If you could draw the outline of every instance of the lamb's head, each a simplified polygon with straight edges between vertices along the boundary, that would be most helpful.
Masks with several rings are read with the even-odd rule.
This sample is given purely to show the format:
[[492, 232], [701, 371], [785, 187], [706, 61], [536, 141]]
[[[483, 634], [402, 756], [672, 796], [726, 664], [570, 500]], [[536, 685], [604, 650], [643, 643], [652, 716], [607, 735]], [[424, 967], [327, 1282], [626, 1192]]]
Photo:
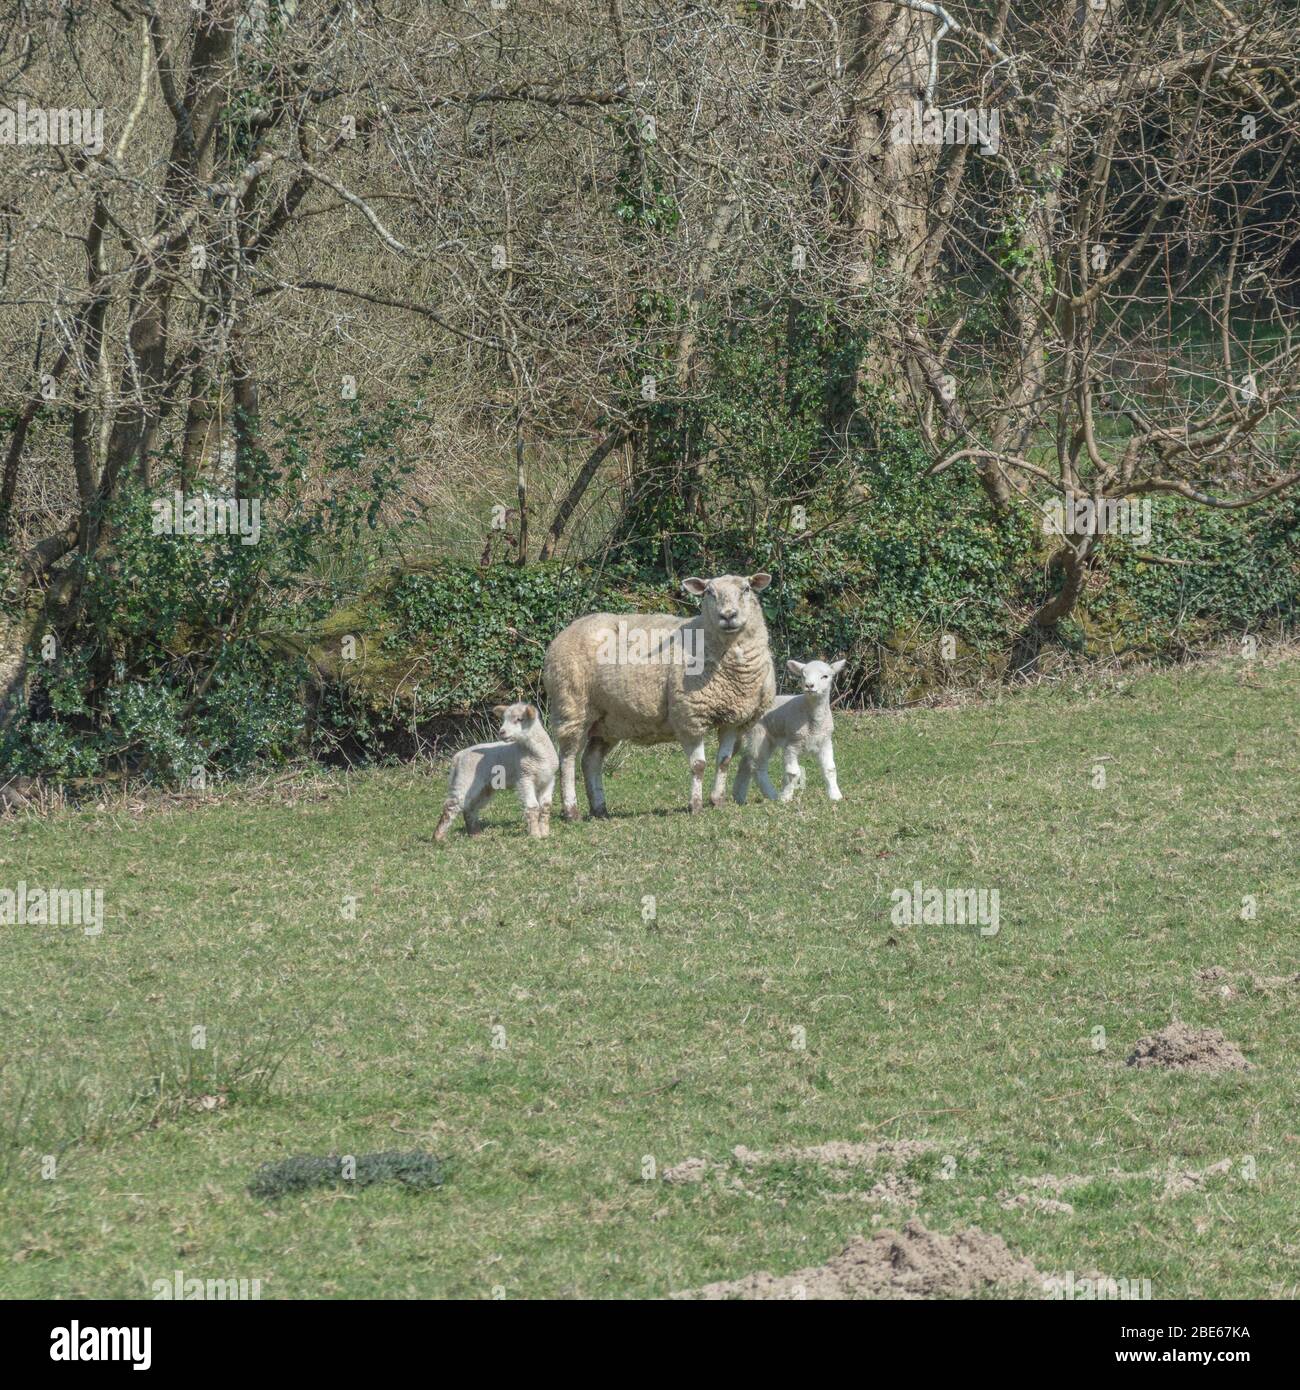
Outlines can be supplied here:
[[510, 742], [520, 742], [526, 740], [535, 730], [540, 713], [534, 705], [523, 702], [517, 702], [509, 705], [498, 705], [493, 708], [493, 714], [501, 720], [499, 737]]
[[706, 629], [715, 630], [730, 639], [741, 633], [762, 613], [756, 594], [771, 583], [771, 575], [761, 572], [748, 577], [729, 575], [720, 576], [707, 580], [695, 577], [687, 578], [682, 585], [686, 591], [701, 598], [701, 609]]
[[807, 695], [820, 696], [828, 694], [834, 678], [846, 665], [845, 659], [829, 663], [814, 660], [806, 663], [791, 660], [787, 662], [787, 670], [799, 681], [802, 692]]

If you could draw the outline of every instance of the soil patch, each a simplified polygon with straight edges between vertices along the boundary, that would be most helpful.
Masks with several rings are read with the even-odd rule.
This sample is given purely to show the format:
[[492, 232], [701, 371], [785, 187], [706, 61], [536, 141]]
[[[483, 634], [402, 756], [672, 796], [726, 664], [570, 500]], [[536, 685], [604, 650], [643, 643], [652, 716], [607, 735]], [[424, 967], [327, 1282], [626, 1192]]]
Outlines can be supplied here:
[[812, 1146], [784, 1146], [768, 1151], [757, 1151], [736, 1145], [731, 1154], [739, 1162], [748, 1167], [764, 1166], [781, 1162], [804, 1162], [833, 1168], [870, 1167], [883, 1160], [900, 1164], [935, 1150], [936, 1144], [923, 1139], [873, 1142], [834, 1141]]
[[1035, 1296], [1042, 1291], [1044, 1281], [1032, 1262], [1013, 1253], [1000, 1237], [972, 1228], [948, 1236], [930, 1231], [915, 1218], [898, 1230], [882, 1230], [871, 1237], [855, 1236], [840, 1254], [824, 1264], [780, 1276], [761, 1271], [737, 1280], [715, 1283], [673, 1297], [711, 1301], [805, 1299], [832, 1300], [957, 1298], [1032, 1288]]

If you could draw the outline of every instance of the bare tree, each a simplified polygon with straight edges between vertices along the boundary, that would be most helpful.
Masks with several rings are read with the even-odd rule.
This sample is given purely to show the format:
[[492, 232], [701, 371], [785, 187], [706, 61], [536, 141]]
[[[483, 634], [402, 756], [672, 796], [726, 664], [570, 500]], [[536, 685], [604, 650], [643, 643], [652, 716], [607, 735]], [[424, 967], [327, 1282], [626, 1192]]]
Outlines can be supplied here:
[[[890, 400], [925, 438], [935, 471], [972, 466], [995, 512], [1053, 497], [1103, 505], [1159, 494], [1224, 508], [1253, 505], [1295, 484], [1283, 432], [1294, 420], [1296, 19], [1264, 2], [1080, 0], [1073, 8], [900, 0], [770, 0], [750, 6], [646, 0], [511, 0], [506, 7], [403, 1], [384, 7], [305, 0], [127, 0], [52, 8], [9, 0], [0, 47], [0, 110], [84, 108], [104, 114], [104, 141], [16, 141], [0, 173], [0, 319], [13, 369], [1, 386], [0, 525], [9, 602], [0, 681], [18, 691], [33, 636], [75, 625], [86, 564], [115, 545], [106, 517], [124, 482], [247, 490], [267, 412], [336, 398], [345, 379], [377, 402], [410, 390], [431, 398], [440, 423], [407, 445], [429, 459], [421, 485], [434, 506], [476, 484], [487, 453], [501, 458], [499, 512], [514, 509], [514, 559], [555, 558], [596, 496], [671, 558], [672, 530], [702, 534], [704, 495], [724, 444], [697, 423], [712, 386], [711, 343], [739, 328], [791, 333], [806, 313], [832, 324], [840, 349], [827, 358], [822, 453], [853, 455], [863, 421]], [[1057, 588], [1027, 624], [1036, 641], [1073, 610], [1103, 539], [1097, 532], [1054, 540]], [[869, 498], [840, 507], [832, 524], [870, 524]], [[809, 460], [790, 461], [791, 486], [816, 485]]]

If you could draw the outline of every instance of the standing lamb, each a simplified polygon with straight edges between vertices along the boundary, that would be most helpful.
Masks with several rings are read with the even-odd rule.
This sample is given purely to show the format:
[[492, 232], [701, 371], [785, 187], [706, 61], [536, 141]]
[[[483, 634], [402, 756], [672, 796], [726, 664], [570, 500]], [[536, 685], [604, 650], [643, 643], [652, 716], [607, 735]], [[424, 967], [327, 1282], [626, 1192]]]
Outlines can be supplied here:
[[646, 745], [677, 741], [692, 767], [690, 811], [701, 810], [706, 738], [715, 729], [720, 738], [712, 805], [723, 804], [727, 771], [737, 740], [771, 704], [776, 690], [767, 629], [757, 594], [772, 582], [768, 573], [685, 579], [683, 588], [702, 599], [700, 613], [689, 620], [666, 614], [591, 614], [575, 621], [550, 643], [543, 666], [550, 713], [560, 751], [564, 813], [568, 820], [578, 816], [574, 766], [580, 754], [592, 817], [607, 815], [602, 775], [603, 760], [620, 740]]
[[802, 682], [801, 693], [779, 697], [746, 736], [733, 793], [739, 805], [746, 801], [751, 773], [755, 771], [761, 791], [771, 800], [779, 796], [769, 777], [767, 767], [773, 752], [782, 752], [785, 772], [780, 800], [791, 801], [796, 787], [804, 780], [798, 757], [806, 751], [818, 757], [831, 802], [842, 800], [837, 781], [832, 741], [833, 727], [830, 692], [833, 679], [847, 664], [842, 660], [829, 664], [817, 660], [804, 663], [792, 660], [787, 663], [787, 670]]
[[448, 797], [434, 835], [437, 842], [445, 839], [454, 817], [463, 810], [467, 832], [472, 836], [481, 830], [480, 813], [495, 791], [516, 786], [524, 811], [529, 836], [547, 837], [555, 779], [560, 761], [535, 705], [519, 702], [506, 706], [496, 706], [492, 712], [501, 718], [500, 742], [478, 744], [457, 753], [452, 760]]

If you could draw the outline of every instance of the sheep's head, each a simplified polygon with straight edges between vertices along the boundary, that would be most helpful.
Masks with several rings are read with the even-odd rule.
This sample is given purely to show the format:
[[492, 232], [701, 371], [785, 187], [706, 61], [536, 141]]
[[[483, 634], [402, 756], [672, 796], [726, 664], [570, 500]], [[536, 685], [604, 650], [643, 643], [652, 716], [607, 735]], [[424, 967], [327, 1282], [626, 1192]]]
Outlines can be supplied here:
[[834, 678], [845, 666], [845, 660], [828, 663], [814, 660], [806, 663], [790, 660], [787, 664], [787, 669], [800, 683], [801, 689], [805, 694], [820, 695], [829, 692]]
[[771, 584], [770, 574], [760, 572], [749, 577], [726, 575], [706, 580], [695, 577], [687, 578], [682, 585], [686, 591], [701, 598], [701, 611], [707, 626], [732, 637], [745, 629], [761, 611], [756, 594]]
[[532, 704], [521, 702], [495, 706], [492, 713], [501, 720], [499, 735], [504, 740], [514, 742], [524, 739], [534, 730], [539, 716], [537, 708]]

